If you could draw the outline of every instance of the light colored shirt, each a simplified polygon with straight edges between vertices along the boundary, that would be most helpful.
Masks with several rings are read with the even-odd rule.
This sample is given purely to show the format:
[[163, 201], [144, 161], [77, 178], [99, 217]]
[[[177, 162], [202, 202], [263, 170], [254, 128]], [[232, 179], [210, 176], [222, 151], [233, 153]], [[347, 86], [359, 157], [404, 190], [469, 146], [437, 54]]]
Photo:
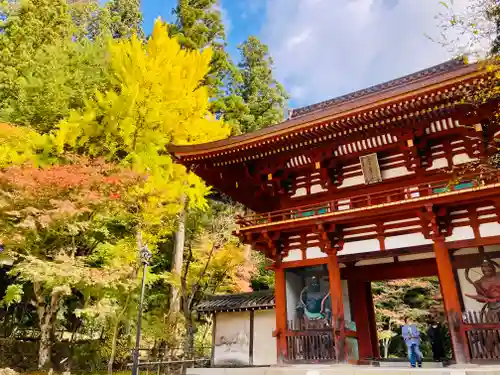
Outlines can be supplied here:
[[408, 324], [410, 325], [404, 325], [402, 328], [402, 335], [406, 344], [409, 345], [415, 344], [419, 345], [419, 332], [417, 327], [413, 324]]

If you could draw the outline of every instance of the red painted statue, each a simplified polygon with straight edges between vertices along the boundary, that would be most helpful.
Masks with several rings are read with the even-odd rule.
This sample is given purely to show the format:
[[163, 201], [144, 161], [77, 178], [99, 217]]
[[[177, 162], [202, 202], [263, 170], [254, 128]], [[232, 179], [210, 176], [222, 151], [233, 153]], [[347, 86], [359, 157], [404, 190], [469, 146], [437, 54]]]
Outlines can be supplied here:
[[500, 312], [500, 274], [498, 274], [496, 268], [497, 264], [491, 260], [486, 260], [481, 264], [482, 277], [476, 281], [472, 281], [469, 275], [469, 269], [466, 270], [465, 275], [466, 279], [476, 288], [477, 295], [465, 294], [466, 296], [484, 304], [482, 312], [488, 311], [491, 312]]

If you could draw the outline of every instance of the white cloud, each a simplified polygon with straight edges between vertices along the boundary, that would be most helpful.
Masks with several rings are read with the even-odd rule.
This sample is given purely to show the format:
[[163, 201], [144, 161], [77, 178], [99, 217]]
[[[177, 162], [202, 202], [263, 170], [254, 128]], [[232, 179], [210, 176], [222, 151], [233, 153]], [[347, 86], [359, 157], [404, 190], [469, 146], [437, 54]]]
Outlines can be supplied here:
[[[266, 21], [262, 33], [264, 41], [269, 44], [276, 67], [276, 76], [292, 94], [292, 98], [297, 105], [304, 105], [327, 99], [405, 75], [447, 60], [452, 57], [451, 52], [429, 39], [426, 35], [439, 35], [439, 31], [435, 17], [443, 9], [438, 0], [267, 0]], [[456, 0], [455, 5], [463, 9], [470, 0]]]
[[295, 47], [299, 47], [302, 43], [306, 42], [311, 34], [311, 29], [307, 29], [295, 35], [290, 37], [286, 42], [286, 48], [291, 49]]

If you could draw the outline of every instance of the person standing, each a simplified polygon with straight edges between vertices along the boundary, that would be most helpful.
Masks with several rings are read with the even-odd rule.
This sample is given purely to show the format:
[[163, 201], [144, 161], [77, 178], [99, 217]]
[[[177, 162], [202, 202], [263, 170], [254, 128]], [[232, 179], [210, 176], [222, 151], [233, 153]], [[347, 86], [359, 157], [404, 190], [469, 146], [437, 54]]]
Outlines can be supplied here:
[[423, 357], [420, 348], [420, 334], [416, 325], [409, 322], [408, 318], [404, 318], [404, 324], [402, 328], [402, 335], [404, 340], [407, 347], [408, 358], [410, 362], [411, 367], [414, 368], [418, 365], [418, 367], [422, 367], [422, 361]]
[[445, 355], [444, 352], [444, 337], [442, 328], [440, 324], [436, 321], [432, 321], [428, 329], [427, 334], [431, 343], [433, 355], [433, 360], [437, 362], [442, 361]]

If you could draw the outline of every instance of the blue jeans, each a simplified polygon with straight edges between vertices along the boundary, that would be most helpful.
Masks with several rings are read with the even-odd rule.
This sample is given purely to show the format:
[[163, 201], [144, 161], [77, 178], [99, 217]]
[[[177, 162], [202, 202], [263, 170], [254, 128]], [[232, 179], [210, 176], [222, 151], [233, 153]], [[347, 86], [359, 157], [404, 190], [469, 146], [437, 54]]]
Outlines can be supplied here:
[[407, 344], [407, 348], [408, 358], [410, 362], [411, 367], [415, 368], [417, 363], [420, 368], [422, 365], [422, 359], [423, 357], [418, 344], [414, 343], [411, 344]]

